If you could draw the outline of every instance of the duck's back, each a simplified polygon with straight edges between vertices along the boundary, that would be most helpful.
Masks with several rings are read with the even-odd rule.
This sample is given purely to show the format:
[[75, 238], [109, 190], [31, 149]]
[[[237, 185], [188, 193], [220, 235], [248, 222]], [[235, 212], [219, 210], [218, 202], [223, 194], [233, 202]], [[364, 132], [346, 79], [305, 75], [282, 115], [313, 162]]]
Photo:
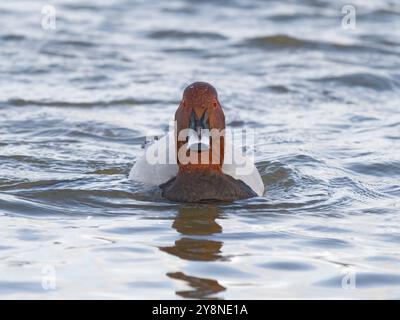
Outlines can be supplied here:
[[177, 175], [178, 176], [159, 186], [162, 190], [162, 196], [170, 200], [180, 202], [193, 202], [216, 201], [232, 201], [240, 199], [244, 199], [257, 196], [254, 191], [242, 181], [225, 174], [211, 171], [196, 171], [194, 172], [184, 172]]

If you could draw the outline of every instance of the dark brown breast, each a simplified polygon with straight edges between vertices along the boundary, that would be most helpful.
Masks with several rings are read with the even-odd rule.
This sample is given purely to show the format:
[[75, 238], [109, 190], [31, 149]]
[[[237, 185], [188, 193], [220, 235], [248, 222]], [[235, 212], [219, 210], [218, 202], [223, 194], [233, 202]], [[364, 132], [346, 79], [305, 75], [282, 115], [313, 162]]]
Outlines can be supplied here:
[[243, 182], [235, 179], [230, 176], [216, 172], [206, 171], [197, 171], [193, 172], [185, 172], [181, 173], [176, 177], [159, 186], [162, 190], [162, 196], [171, 201], [184, 202], [196, 202], [219, 201], [231, 201], [248, 198], [256, 196], [255, 192]]

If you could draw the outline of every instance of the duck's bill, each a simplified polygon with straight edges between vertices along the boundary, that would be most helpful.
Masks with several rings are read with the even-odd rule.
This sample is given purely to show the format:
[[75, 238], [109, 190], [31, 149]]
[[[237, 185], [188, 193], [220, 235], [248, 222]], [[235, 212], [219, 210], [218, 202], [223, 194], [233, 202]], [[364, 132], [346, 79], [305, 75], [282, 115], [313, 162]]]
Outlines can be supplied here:
[[202, 131], [200, 135], [195, 132], [197, 131], [192, 130], [189, 134], [188, 140], [187, 147], [188, 150], [200, 152], [209, 150], [210, 148], [210, 140], [208, 130], [202, 130]]

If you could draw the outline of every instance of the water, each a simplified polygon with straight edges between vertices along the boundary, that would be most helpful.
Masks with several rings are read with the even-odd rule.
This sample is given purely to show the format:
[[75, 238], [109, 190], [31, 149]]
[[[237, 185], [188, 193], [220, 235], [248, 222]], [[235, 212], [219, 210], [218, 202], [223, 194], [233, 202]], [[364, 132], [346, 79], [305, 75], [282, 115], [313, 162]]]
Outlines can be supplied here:
[[[302, 298], [400, 298], [400, 152], [400, 68], [400, 7], [398, 1], [352, 1], [357, 10], [356, 30], [345, 30], [341, 24], [341, 3], [321, 0], [277, 1], [93, 1], [83, 5], [76, 1], [50, 1], [57, 9], [56, 30], [44, 30], [41, 25], [43, 1], [2, 1], [0, 5], [0, 173], [0, 298], [215, 298], [219, 299]], [[126, 179], [132, 164], [142, 153], [141, 145], [145, 136], [163, 134], [175, 112], [184, 87], [194, 81], [208, 81], [218, 89], [229, 127], [256, 129], [256, 162], [267, 190], [263, 197], [221, 205], [189, 205], [172, 203], [162, 199], [158, 190], [145, 188]]]

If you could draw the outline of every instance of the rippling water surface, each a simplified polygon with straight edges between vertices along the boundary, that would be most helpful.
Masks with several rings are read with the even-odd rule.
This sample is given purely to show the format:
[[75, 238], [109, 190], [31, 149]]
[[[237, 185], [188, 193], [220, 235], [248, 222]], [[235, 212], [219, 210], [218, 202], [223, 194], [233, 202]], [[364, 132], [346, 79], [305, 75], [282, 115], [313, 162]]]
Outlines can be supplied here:
[[[400, 298], [400, 70], [400, 7], [398, 1], [351, 1], [357, 10], [357, 30], [344, 30], [341, 25], [341, 2], [320, 0], [288, 1], [127, 1], [121, 0], [91, 1], [84, 5], [79, 1], [52, 1], [57, 11], [56, 31], [41, 28], [42, 1], [2, 1], [0, 5], [0, 197], [0, 298], [244, 298]], [[256, 129], [256, 163], [266, 187], [265, 196], [228, 204], [202, 205], [175, 204], [162, 199], [158, 190], [145, 188], [126, 179], [131, 166], [142, 153], [141, 145], [145, 136], [163, 134], [172, 118], [184, 87], [192, 81], [209, 81], [218, 89], [229, 127]], [[56, 279], [55, 291], [45, 285]]]

